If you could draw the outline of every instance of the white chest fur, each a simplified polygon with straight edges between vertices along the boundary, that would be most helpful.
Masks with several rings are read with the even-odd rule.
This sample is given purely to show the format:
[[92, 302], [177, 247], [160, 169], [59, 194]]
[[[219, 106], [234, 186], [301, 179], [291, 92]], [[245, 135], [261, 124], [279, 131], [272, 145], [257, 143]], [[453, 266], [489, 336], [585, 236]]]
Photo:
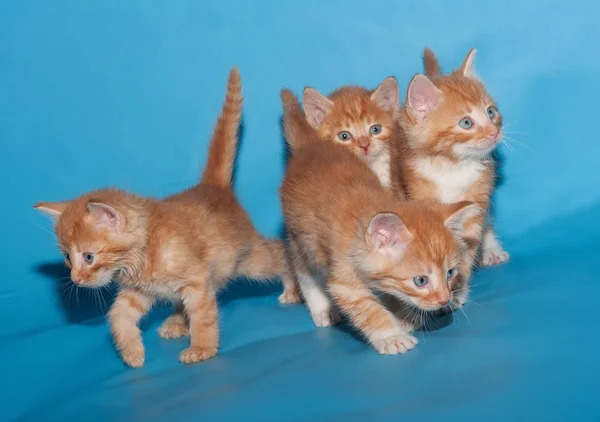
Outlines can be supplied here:
[[376, 156], [369, 162], [371, 168], [375, 173], [384, 187], [389, 187], [391, 183], [390, 170], [390, 156], [389, 151], [386, 150], [381, 152]]
[[446, 160], [426, 158], [419, 158], [414, 162], [413, 166], [418, 175], [427, 179], [436, 185], [438, 190], [438, 199], [444, 203], [453, 203], [464, 199], [471, 187], [480, 180], [482, 173], [485, 168], [484, 164], [478, 161], [466, 160], [460, 161], [456, 163]]

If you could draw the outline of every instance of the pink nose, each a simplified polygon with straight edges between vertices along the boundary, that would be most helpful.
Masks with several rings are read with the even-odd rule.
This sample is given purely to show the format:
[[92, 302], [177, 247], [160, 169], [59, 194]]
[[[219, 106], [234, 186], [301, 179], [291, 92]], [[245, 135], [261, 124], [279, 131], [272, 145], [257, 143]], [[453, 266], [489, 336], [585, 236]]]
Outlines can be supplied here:
[[439, 306], [442, 307], [447, 305], [450, 301], [450, 299], [446, 299], [448, 300], [442, 300], [438, 302]]
[[364, 145], [366, 146], [360, 146], [361, 149], [365, 152], [367, 152], [369, 148], [369, 145]]
[[492, 141], [494, 141], [498, 138], [499, 132], [500, 131], [496, 130], [488, 133], [488, 139]]

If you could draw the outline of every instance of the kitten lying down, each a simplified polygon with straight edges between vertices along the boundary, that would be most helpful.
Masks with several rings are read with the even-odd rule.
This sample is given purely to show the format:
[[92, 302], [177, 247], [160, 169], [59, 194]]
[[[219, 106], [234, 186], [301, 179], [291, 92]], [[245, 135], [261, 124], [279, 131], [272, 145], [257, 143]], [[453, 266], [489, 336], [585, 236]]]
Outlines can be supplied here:
[[[462, 240], [463, 222], [478, 209], [472, 202], [463, 201], [453, 204], [442, 204], [437, 202], [401, 201], [385, 188], [366, 162], [339, 143], [316, 141], [309, 136], [302, 137], [302, 129], [294, 126], [295, 122], [302, 124], [302, 120], [284, 120], [285, 133], [295, 133], [291, 146], [293, 152], [281, 188], [281, 196], [293, 267], [312, 318], [317, 326], [329, 326], [339, 321], [338, 307], [380, 354], [403, 353], [415, 347], [417, 341], [410, 333], [415, 327], [408, 322], [397, 319], [377, 298], [377, 291], [392, 295], [408, 306], [427, 311], [437, 311], [452, 302], [457, 291], [455, 283], [466, 245]], [[283, 107], [296, 107], [297, 101], [291, 92], [283, 90], [282, 97]]]
[[207, 165], [200, 184], [163, 200], [145, 198], [116, 189], [105, 189], [92, 192], [70, 201], [58, 202], [40, 202], [34, 207], [56, 218], [55, 231], [73, 282], [80, 286], [100, 287], [116, 279], [121, 289], [109, 313], [110, 324], [115, 344], [125, 363], [132, 367], [142, 367], [145, 355], [138, 323], [141, 317], [148, 312], [157, 299], [167, 299], [178, 304], [175, 314], [168, 318], [159, 330], [161, 337], [169, 338], [190, 335], [190, 346], [181, 352], [180, 360], [187, 364], [210, 358], [217, 353], [219, 338], [216, 292], [231, 279], [240, 276], [261, 279], [280, 277], [293, 285], [287, 271], [284, 247], [280, 241], [262, 238], [253, 227], [248, 216], [238, 203], [231, 188], [232, 169], [236, 151], [237, 133], [242, 111], [242, 98], [239, 72], [235, 68], [230, 72], [226, 99], [212, 137]]

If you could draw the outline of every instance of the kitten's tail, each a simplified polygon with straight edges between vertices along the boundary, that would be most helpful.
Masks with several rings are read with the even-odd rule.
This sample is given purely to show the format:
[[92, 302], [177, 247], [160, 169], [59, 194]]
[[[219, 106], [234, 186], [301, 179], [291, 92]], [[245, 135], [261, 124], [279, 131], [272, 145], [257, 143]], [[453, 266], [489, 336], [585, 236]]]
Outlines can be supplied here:
[[233, 168], [238, 140], [238, 130], [241, 118], [243, 101], [241, 89], [241, 82], [239, 70], [234, 67], [229, 74], [226, 99], [223, 105], [222, 111], [217, 121], [211, 140], [207, 163], [202, 176], [201, 183], [226, 187], [230, 186], [232, 177]]
[[430, 78], [438, 76], [441, 74], [441, 69], [436, 57], [432, 50], [428, 48], [424, 48], [423, 60], [425, 71], [425, 75]]
[[304, 145], [314, 141], [317, 137], [314, 129], [308, 123], [301, 106], [296, 96], [289, 89], [283, 89], [280, 94], [283, 107], [283, 130], [286, 141], [292, 151], [296, 151]]

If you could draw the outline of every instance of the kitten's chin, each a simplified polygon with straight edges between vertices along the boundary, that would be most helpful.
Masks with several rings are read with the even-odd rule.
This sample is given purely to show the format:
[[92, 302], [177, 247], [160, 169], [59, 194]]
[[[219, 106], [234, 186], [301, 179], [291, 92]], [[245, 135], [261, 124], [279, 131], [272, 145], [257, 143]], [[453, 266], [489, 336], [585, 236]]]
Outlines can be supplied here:
[[462, 159], [483, 160], [488, 158], [497, 147], [497, 143], [495, 142], [490, 145], [487, 145], [482, 147], [472, 146], [462, 144], [454, 146], [454, 154], [458, 159]]
[[79, 287], [91, 288], [92, 289], [100, 288], [108, 285], [112, 282], [115, 271], [110, 271], [110, 270], [102, 273], [96, 280], [78, 284]]

